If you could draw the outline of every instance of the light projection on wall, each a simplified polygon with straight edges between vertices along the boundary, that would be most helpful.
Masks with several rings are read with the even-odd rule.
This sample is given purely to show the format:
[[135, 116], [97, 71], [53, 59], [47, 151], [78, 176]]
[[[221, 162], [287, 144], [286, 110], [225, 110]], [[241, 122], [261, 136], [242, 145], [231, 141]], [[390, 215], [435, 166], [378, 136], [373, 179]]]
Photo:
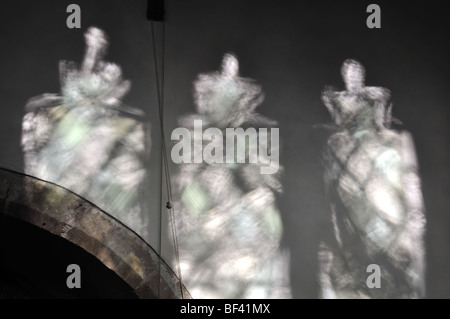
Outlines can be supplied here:
[[[347, 59], [342, 66], [342, 75], [346, 85], [346, 90], [339, 93], [328, 87], [323, 94], [323, 100], [337, 126], [337, 130], [329, 137], [325, 151], [325, 178], [331, 209], [330, 224], [334, 235], [332, 240], [324, 241], [319, 255], [321, 264], [320, 279], [323, 298], [417, 298], [424, 297], [424, 253], [423, 236], [425, 227], [425, 214], [417, 162], [412, 138], [408, 132], [400, 132], [390, 129], [391, 113], [390, 93], [387, 89], [378, 87], [365, 87], [365, 70], [359, 62]], [[367, 284], [368, 273], [366, 268], [370, 265], [379, 265], [381, 281], [379, 289]]]
[[[175, 197], [174, 209], [177, 217], [177, 230], [179, 241], [180, 266], [184, 283], [194, 298], [281, 298], [290, 296], [286, 277], [287, 271], [286, 255], [279, 250], [283, 228], [275, 196], [283, 191], [279, 179], [282, 167], [272, 174], [261, 174], [261, 167], [269, 165], [267, 160], [249, 161], [249, 149], [253, 144], [248, 138], [243, 145], [246, 149], [246, 157], [243, 163], [218, 162], [204, 161], [198, 163], [187, 161], [178, 165], [178, 170], [173, 182]], [[238, 76], [239, 67], [237, 58], [232, 54], [226, 54], [223, 59], [221, 70], [217, 72], [200, 74], [194, 84], [194, 96], [197, 113], [180, 117], [179, 124], [191, 132], [192, 144], [201, 144], [200, 151], [213, 142], [193, 132], [195, 123], [201, 121], [204, 132], [211, 128], [217, 128], [225, 137], [227, 128], [274, 128], [276, 122], [256, 113], [255, 109], [263, 100], [263, 93], [260, 86], [250, 79]], [[259, 140], [275, 145], [271, 134], [262, 135], [257, 129]], [[220, 157], [231, 150], [227, 150], [227, 144], [225, 139], [218, 141], [222, 144]], [[171, 135], [173, 140], [179, 137]], [[265, 156], [259, 152], [258, 156]]]
[[44, 94], [33, 98], [28, 101], [22, 125], [22, 145], [25, 158], [25, 173], [62, 186], [82, 196], [117, 218], [144, 237], [148, 229], [148, 207], [146, 207], [145, 188], [149, 186], [145, 161], [149, 158], [150, 142], [149, 124], [143, 121], [143, 112], [125, 105], [120, 100], [130, 89], [130, 82], [122, 79], [121, 68], [116, 64], [103, 61], [108, 43], [104, 32], [98, 28], [90, 27], [85, 34], [86, 50], [83, 62], [80, 68], [73, 62], [60, 61], [61, 94]]

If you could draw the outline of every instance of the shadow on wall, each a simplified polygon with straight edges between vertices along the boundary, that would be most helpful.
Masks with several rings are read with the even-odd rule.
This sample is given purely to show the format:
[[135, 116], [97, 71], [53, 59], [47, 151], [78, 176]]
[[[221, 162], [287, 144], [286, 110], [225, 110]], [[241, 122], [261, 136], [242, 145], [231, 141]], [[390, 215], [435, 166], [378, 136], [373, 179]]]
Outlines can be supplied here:
[[179, 235], [180, 259], [183, 279], [194, 298], [290, 298], [287, 274], [287, 253], [281, 251], [280, 243], [283, 232], [281, 217], [276, 201], [276, 196], [283, 191], [279, 178], [283, 168], [279, 166], [279, 140], [277, 123], [256, 113], [255, 109], [262, 101], [264, 97], [260, 86], [250, 79], [240, 77], [238, 61], [235, 55], [225, 54], [220, 71], [200, 74], [194, 84], [194, 95], [197, 113], [180, 117], [179, 122], [182, 127], [174, 130], [171, 141], [178, 141], [172, 148], [172, 160], [180, 166], [173, 179], [176, 197], [175, 208], [177, 215], [177, 231]]
[[320, 273], [321, 295], [325, 298], [421, 298], [425, 297], [424, 275], [425, 271], [425, 255], [424, 246], [425, 214], [417, 162], [412, 136], [407, 132], [400, 132], [390, 129], [392, 120], [389, 90], [378, 87], [368, 87], [364, 86], [365, 72], [363, 66], [355, 60], [346, 60], [342, 68], [342, 75], [346, 85], [346, 91], [337, 92], [328, 87], [323, 94], [323, 100], [336, 125], [335, 132], [329, 137], [324, 155], [325, 173], [325, 182], [330, 203], [329, 230], [334, 236], [322, 243], [320, 254]]
[[[280, 180], [283, 169], [279, 163], [279, 130], [277, 122], [264, 117], [255, 112], [264, 97], [260, 86], [252, 80], [239, 76], [239, 63], [233, 54], [225, 54], [220, 71], [200, 74], [194, 84], [196, 113], [181, 117], [171, 140], [179, 140], [172, 148], [172, 160], [179, 165], [179, 170], [173, 178], [180, 254], [180, 265], [187, 287], [195, 298], [291, 298], [289, 272], [288, 252], [281, 247], [284, 229], [277, 197], [284, 191]], [[342, 71], [348, 89], [344, 92], [324, 91], [324, 101], [336, 124], [336, 132], [329, 138], [326, 156], [326, 185], [331, 206], [329, 239], [322, 241], [319, 280], [324, 298], [395, 297], [423, 297], [423, 257], [422, 238], [424, 225], [423, 206], [412, 139], [409, 135], [389, 129], [391, 119], [388, 90], [364, 86], [364, 69], [356, 61], [347, 61]], [[46, 94], [33, 98], [28, 102], [23, 120], [22, 144], [25, 155], [25, 172], [65, 187], [88, 199], [120, 220], [143, 237], [148, 237], [150, 219], [148, 203], [144, 194], [149, 181], [146, 163], [150, 154], [149, 125], [143, 122], [142, 113], [121, 103], [131, 84], [121, 78], [121, 69], [116, 65], [102, 61], [107, 42], [102, 30], [90, 28], [85, 36], [87, 48], [84, 60], [80, 68], [71, 62], [60, 62], [61, 95]], [[366, 284], [367, 266], [378, 264], [386, 284], [380, 289], [369, 289]], [[296, 257], [291, 268], [301, 268], [304, 261]]]
[[[172, 159], [181, 165], [175, 180], [178, 201], [181, 263], [185, 280], [195, 297], [234, 298], [291, 298], [290, 285], [298, 278], [289, 278], [288, 255], [282, 247], [283, 225], [279, 206], [276, 199], [283, 189], [280, 180], [281, 169], [275, 174], [261, 174], [259, 167], [270, 163], [267, 159], [251, 162], [252, 149], [264, 158], [264, 149], [257, 149], [261, 144], [253, 144], [250, 127], [274, 127], [276, 123], [253, 112], [263, 99], [262, 91], [253, 81], [238, 77], [238, 62], [234, 55], [225, 55], [220, 72], [200, 74], [194, 85], [197, 113], [179, 119], [183, 128], [175, 130], [172, 139], [180, 141], [172, 148]], [[389, 128], [392, 121], [389, 91], [383, 88], [364, 86], [364, 69], [357, 61], [348, 60], [344, 63], [342, 71], [348, 90], [338, 93], [327, 87], [323, 95], [323, 100], [335, 122], [334, 132], [329, 138], [324, 156], [326, 196], [330, 203], [329, 228], [321, 232], [325, 236], [313, 250], [318, 258], [317, 283], [321, 298], [424, 298], [424, 252], [423, 237], [425, 222], [423, 202], [415, 152], [411, 136], [406, 132], [398, 132]], [[247, 128], [243, 136], [245, 155], [239, 163], [239, 150], [224, 137], [238, 127]], [[379, 272], [373, 275], [383, 279], [381, 287], [374, 287], [369, 281], [369, 272], [375, 266]], [[305, 255], [290, 261], [290, 268], [302, 270]], [[236, 154], [233, 161], [225, 160], [228, 153]], [[253, 141], [264, 141], [265, 136], [260, 134]], [[271, 138], [269, 144], [278, 146], [278, 141]], [[286, 234], [290, 239], [297, 234]]]
[[82, 196], [119, 219], [146, 239], [150, 236], [149, 231], [150, 213], [147, 192], [149, 181], [147, 169], [150, 153], [150, 124], [143, 121], [143, 112], [125, 105], [120, 100], [129, 91], [130, 83], [122, 79], [120, 67], [112, 63], [105, 62], [103, 58], [108, 45], [105, 34], [98, 28], [89, 28], [85, 34], [86, 52], [82, 65], [78, 68], [74, 62], [60, 61], [61, 94], [44, 94], [33, 98], [27, 103], [22, 125], [22, 146], [25, 156], [25, 173], [62, 186]]

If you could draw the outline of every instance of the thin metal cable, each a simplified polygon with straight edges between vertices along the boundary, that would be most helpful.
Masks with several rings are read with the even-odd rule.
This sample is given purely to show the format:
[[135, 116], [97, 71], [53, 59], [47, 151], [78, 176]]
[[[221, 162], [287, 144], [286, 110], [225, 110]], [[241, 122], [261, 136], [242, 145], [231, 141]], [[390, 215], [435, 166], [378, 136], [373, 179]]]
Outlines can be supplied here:
[[[151, 23], [152, 31], [153, 49], [156, 78], [157, 92], [161, 139], [160, 144], [161, 151], [160, 164], [160, 173], [159, 177], [160, 187], [159, 210], [160, 211], [159, 220], [159, 251], [161, 256], [162, 246], [162, 194], [163, 184], [162, 175], [164, 170], [165, 175], [166, 193], [167, 191], [168, 200], [166, 207], [168, 211], [171, 224], [172, 235], [175, 253], [178, 275], [180, 283], [181, 298], [184, 298], [184, 294], [178, 247], [178, 242], [176, 228], [175, 217], [173, 211], [173, 206], [171, 185], [169, 167], [165, 142], [164, 119], [164, 93], [165, 73], [164, 69], [165, 47], [165, 27], [164, 23], [161, 23], [161, 38], [162, 46], [160, 54], [161, 58], [161, 72], [159, 71], [158, 64], [156, 43], [155, 24], [153, 20]], [[160, 286], [158, 281], [158, 294], [160, 294]], [[159, 265], [159, 271], [162, 269]]]
[[[160, 286], [161, 278], [161, 274], [162, 236], [162, 184], [163, 156], [161, 155], [159, 158], [159, 169], [158, 182], [160, 186], [159, 190], [158, 203], [159, 213], [159, 217], [158, 240], [159, 238], [158, 247], [158, 253], [160, 258], [158, 265], [158, 286], [157, 284], [158, 290], [158, 300], [160, 297], [160, 292], [161, 288]], [[154, 65], [156, 76], [157, 95], [159, 114], [161, 110], [160, 83], [159, 82], [159, 75], [157, 58], [156, 41], [155, 29], [154, 22], [151, 20], [152, 40], [153, 51], [154, 61]], [[161, 154], [163, 149], [161, 141], [160, 150]], [[161, 116], [160, 119], [161, 122]]]

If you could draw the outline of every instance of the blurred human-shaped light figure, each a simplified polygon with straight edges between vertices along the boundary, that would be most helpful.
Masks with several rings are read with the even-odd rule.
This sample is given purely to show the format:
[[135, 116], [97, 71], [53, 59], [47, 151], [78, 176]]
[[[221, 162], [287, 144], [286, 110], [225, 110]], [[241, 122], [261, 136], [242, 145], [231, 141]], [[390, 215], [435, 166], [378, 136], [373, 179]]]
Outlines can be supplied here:
[[[177, 201], [174, 206], [177, 222], [180, 258], [183, 279], [193, 298], [267, 298], [286, 297], [290, 295], [286, 280], [286, 257], [280, 251], [280, 243], [282, 232], [281, 216], [276, 203], [276, 195], [283, 191], [279, 179], [281, 169], [275, 174], [261, 174], [260, 169], [264, 161], [251, 164], [248, 160], [243, 163], [181, 163], [174, 182]], [[252, 80], [240, 77], [238, 61], [233, 54], [225, 54], [220, 71], [199, 75], [194, 84], [194, 95], [197, 113], [180, 118], [180, 125], [190, 130], [194, 139], [193, 143], [209, 144], [204, 140], [196, 141], [193, 132], [194, 120], [201, 120], [204, 129], [217, 128], [225, 134], [225, 128], [272, 127], [277, 123], [256, 113], [255, 108], [264, 100], [261, 88]], [[227, 147], [224, 142], [223, 150], [229, 151]], [[253, 146], [247, 143], [246, 148]]]
[[[390, 92], [386, 89], [378, 87], [366, 87], [364, 83], [365, 75], [363, 66], [359, 62], [347, 59], [342, 66], [342, 74], [346, 87], [346, 91], [338, 92], [328, 88], [323, 93], [323, 100], [337, 126], [336, 132], [329, 137], [325, 151], [325, 180], [331, 208], [330, 223], [333, 235], [331, 239], [324, 241], [319, 256], [321, 265], [320, 280], [323, 298], [424, 298], [424, 254], [423, 235], [425, 227], [425, 216], [416, 156], [411, 135], [407, 132], [399, 132], [389, 128], [392, 120], [391, 115]], [[381, 287], [375, 288], [367, 284], [367, 279], [372, 274], [367, 272], [367, 267], [373, 263], [380, 267]]]
[[148, 208], [144, 199], [147, 185], [147, 174], [145, 162], [148, 158], [149, 144], [148, 124], [143, 121], [143, 113], [139, 110], [124, 105], [121, 100], [130, 88], [130, 82], [122, 79], [121, 69], [118, 65], [102, 61], [108, 44], [104, 31], [91, 26], [84, 35], [87, 47], [82, 65], [79, 70], [74, 62], [60, 61], [61, 94], [44, 94], [33, 98], [28, 101], [22, 125], [22, 146], [25, 158], [25, 173], [62, 186], [82, 196], [117, 218], [142, 236], [146, 237], [148, 218]]

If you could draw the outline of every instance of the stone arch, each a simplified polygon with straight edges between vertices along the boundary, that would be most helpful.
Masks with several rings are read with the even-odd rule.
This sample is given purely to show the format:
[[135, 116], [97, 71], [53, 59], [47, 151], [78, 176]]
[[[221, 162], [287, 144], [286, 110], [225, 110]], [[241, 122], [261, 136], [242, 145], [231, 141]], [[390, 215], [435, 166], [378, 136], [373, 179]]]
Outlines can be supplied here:
[[[51, 247], [41, 247], [44, 254], [52, 249], [62, 250], [52, 257], [62, 260], [77, 262], [74, 258], [75, 255], [88, 265], [87, 273], [89, 277], [87, 285], [97, 292], [88, 296], [109, 297], [122, 297], [120, 290], [123, 289], [123, 296], [133, 298], [182, 298], [190, 298], [190, 294], [185, 288], [181, 289], [179, 279], [171, 269], [145, 241], [130, 229], [111, 216], [83, 198], [60, 186], [29, 176], [6, 170], [0, 168], [0, 226], [4, 230], [1, 250], [11, 251], [18, 250], [11, 259], [23, 259], [24, 254], [33, 254], [30, 248], [39, 249], [32, 240], [40, 240]], [[13, 260], [7, 260], [0, 250], [0, 261], [21, 272], [34, 269], [32, 264], [27, 268], [21, 267]], [[65, 285], [65, 279], [68, 275], [65, 268], [54, 276], [64, 278], [64, 282], [58, 284]], [[27, 234], [33, 234], [32, 238], [27, 239]], [[49, 260], [45, 267], [52, 267]], [[110, 293], [116, 289], [116, 295]], [[21, 249], [29, 250], [21, 253]]]

